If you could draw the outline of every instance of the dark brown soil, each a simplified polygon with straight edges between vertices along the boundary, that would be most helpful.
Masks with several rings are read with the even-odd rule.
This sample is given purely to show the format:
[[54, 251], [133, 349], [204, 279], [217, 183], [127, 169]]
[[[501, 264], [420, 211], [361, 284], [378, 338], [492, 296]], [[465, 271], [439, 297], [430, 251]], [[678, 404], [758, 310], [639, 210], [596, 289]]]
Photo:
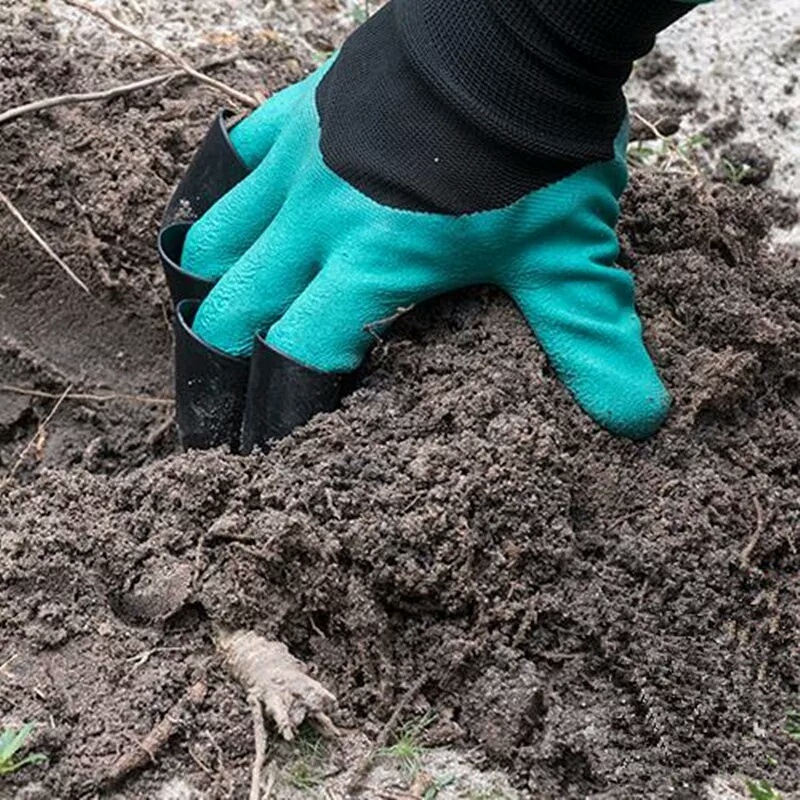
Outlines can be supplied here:
[[[716, 772], [745, 772], [787, 790], [800, 785], [800, 746], [783, 732], [786, 712], [800, 706], [800, 262], [765, 243], [774, 215], [787, 209], [761, 189], [640, 172], [627, 196], [621, 234], [637, 276], [639, 304], [653, 352], [677, 401], [665, 430], [645, 444], [614, 439], [587, 420], [555, 379], [514, 307], [496, 292], [479, 289], [418, 308], [374, 355], [364, 386], [339, 413], [320, 417], [267, 455], [239, 459], [219, 452], [169, 455], [175, 443], [160, 406], [68, 401], [48, 426], [40, 466], [25, 465], [0, 509], [0, 719], [42, 721], [35, 748], [49, 753], [49, 766], [27, 769], [6, 784], [36, 798], [79, 797], [100, 768], [161, 717], [213, 656], [209, 620], [255, 628], [288, 644], [341, 699], [338, 722], [374, 733], [418, 675], [427, 675], [421, 701], [457, 723], [461, 745], [480, 745], [487, 762], [504, 766], [537, 798], [698, 798], [704, 779]], [[168, 394], [170, 367], [165, 288], [155, 265], [153, 234], [160, 209], [214, 109], [215, 99], [191, 84], [177, 83], [109, 103], [59, 110], [3, 127], [3, 187], [92, 288], [91, 300], [60, 274], [7, 215], [0, 216], [1, 379], [59, 394], [66, 387], [155, 395]], [[249, 713], [243, 695], [211, 660], [209, 701], [156, 764], [126, 784], [124, 797], [149, 799], [166, 777], [181, 774], [210, 797], [225, 797], [230, 779], [246, 786], [251, 747]], [[32, 16], [23, 30], [0, 29], [0, 108], [75, 85], [104, 67], [61, 52], [46, 21]], [[6, 465], [54, 402], [0, 393], [0, 441]], [[269, 87], [290, 80], [297, 64], [277, 47], [266, 47], [260, 65]], [[227, 778], [207, 776], [190, 754], [213, 765], [219, 746]], [[134, 58], [117, 63], [115, 80], [143, 72]], [[235, 66], [220, 73], [237, 81]]]
[[[171, 394], [171, 336], [166, 288], [153, 257], [153, 236], [170, 192], [222, 99], [181, 78], [166, 86], [135, 92], [105, 103], [61, 107], [18, 119], [0, 128], [0, 157], [3, 169], [2, 189], [92, 290], [88, 299], [0, 207], [0, 382], [60, 393], [70, 384], [95, 390], [157, 397]], [[31, 13], [17, 26], [0, 23], [0, 108], [5, 109], [41, 97], [115, 85], [171, 70], [140, 46], [109, 61], [81, 51], [80, 59], [58, 43], [52, 20]], [[111, 403], [83, 408], [70, 402], [43, 455], [45, 464], [79, 464], [93, 471], [116, 472], [175, 449], [174, 432], [166, 427], [164, 405]], [[256, 36], [235, 46], [248, 56], [248, 69], [257, 71], [257, 88], [267, 92], [301, 76], [299, 61], [283, 48]], [[0, 463], [7, 462], [34, 430], [51, 403], [31, 404], [17, 396], [0, 393]], [[209, 46], [192, 55], [198, 64], [231, 54]], [[232, 82], [243, 79], [235, 64], [214, 70], [213, 75]]]

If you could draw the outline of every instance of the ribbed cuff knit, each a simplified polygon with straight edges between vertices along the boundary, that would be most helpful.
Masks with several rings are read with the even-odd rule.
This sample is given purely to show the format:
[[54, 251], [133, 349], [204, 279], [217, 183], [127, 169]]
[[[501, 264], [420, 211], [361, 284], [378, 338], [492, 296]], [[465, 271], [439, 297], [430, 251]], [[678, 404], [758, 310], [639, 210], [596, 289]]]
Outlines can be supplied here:
[[670, 0], [397, 0], [392, 4], [405, 53], [420, 75], [452, 108], [504, 143], [526, 150], [545, 148], [557, 156], [564, 155], [560, 142], [566, 141], [571, 155], [593, 157], [597, 147], [590, 142], [575, 143], [575, 127], [586, 127], [591, 133], [588, 140], [614, 137], [625, 111], [621, 88], [630, 74], [633, 62], [651, 50], [657, 33], [689, 11], [688, 5]]
[[318, 88], [317, 103], [322, 126], [321, 147], [326, 163], [342, 177], [377, 201], [399, 208], [457, 214], [506, 206], [529, 192], [560, 179], [590, 163], [609, 159], [626, 110], [622, 89], [634, 61], [652, 48], [656, 33], [689, 11], [692, 6], [673, 0], [393, 0], [347, 40], [335, 64]]

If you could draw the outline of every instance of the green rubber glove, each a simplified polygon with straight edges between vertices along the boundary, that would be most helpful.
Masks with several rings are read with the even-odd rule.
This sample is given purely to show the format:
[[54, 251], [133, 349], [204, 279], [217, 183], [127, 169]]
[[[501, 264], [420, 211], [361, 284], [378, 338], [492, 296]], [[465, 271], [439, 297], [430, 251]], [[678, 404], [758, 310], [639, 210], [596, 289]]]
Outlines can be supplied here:
[[586, 412], [610, 432], [638, 439], [652, 434], [664, 420], [671, 402], [643, 343], [641, 325], [635, 310], [632, 275], [614, 265], [619, 251], [614, 229], [619, 214], [618, 200], [626, 184], [627, 120], [621, 125], [610, 159], [590, 164], [503, 207], [475, 213], [454, 215], [404, 210], [379, 203], [352, 186], [326, 165], [320, 149], [320, 119], [314, 97], [319, 84], [335, 63], [334, 58], [307, 79], [279, 93], [231, 131], [233, 145], [252, 172], [192, 227], [185, 242], [182, 267], [218, 283], [198, 311], [193, 330], [208, 343], [231, 354], [249, 355], [255, 332], [267, 332], [267, 344], [300, 363], [323, 371], [348, 372], [358, 367], [374, 339], [369, 330], [401, 309], [445, 292], [476, 284], [497, 284], [517, 303], [559, 376]]

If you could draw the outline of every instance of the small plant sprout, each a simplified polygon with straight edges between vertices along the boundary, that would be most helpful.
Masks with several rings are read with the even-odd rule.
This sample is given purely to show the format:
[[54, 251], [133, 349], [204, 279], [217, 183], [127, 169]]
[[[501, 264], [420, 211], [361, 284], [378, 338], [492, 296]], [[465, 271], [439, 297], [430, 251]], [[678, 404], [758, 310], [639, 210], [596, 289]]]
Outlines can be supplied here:
[[443, 789], [453, 785], [456, 780], [454, 776], [444, 776], [435, 780], [431, 785], [427, 787], [422, 796], [422, 800], [436, 800]]
[[640, 141], [636, 141], [630, 145], [627, 154], [630, 161], [635, 164], [641, 166], [645, 166], [658, 155], [655, 148], [644, 144]]
[[419, 770], [421, 763], [424, 749], [420, 742], [421, 734], [432, 725], [436, 718], [435, 712], [428, 712], [420, 718], [403, 726], [397, 736], [394, 744], [379, 751], [380, 755], [396, 760], [402, 772], [409, 777], [413, 777]]
[[785, 732], [793, 739], [798, 742], [800, 742], [800, 711], [794, 710], [789, 710], [786, 715]]
[[290, 785], [296, 789], [307, 791], [318, 787], [322, 783], [323, 778], [318, 769], [304, 760], [300, 759], [292, 763], [289, 768], [287, 777]]
[[747, 163], [737, 164], [726, 158], [722, 158], [721, 162], [725, 177], [731, 182], [735, 184], [741, 184], [753, 169]]
[[746, 784], [749, 795], [752, 800], [782, 800], [782, 796], [767, 780], [746, 780]]
[[636, 141], [629, 145], [627, 153], [629, 161], [634, 165], [650, 167], [664, 173], [677, 172], [701, 175], [702, 171], [698, 158], [698, 151], [707, 146], [711, 142], [706, 135], [698, 133], [683, 137], [677, 134], [664, 135], [658, 128], [658, 123], [651, 122], [633, 111], [633, 115], [650, 133], [653, 141], [652, 145]]
[[685, 141], [677, 145], [678, 150], [685, 156], [688, 158], [692, 153], [698, 149], [706, 147], [710, 144], [710, 139], [704, 134], [699, 133], [688, 136]]
[[317, 788], [324, 782], [324, 763], [327, 756], [328, 748], [327, 741], [312, 728], [307, 725], [302, 725], [293, 748], [297, 756], [288, 766], [286, 772], [287, 779], [291, 786], [300, 790], [309, 790]]
[[18, 729], [10, 727], [4, 728], [0, 734], [0, 776], [11, 774], [25, 766], [40, 763], [46, 760], [46, 755], [39, 753], [30, 753], [20, 758], [16, 758], [20, 750], [24, 747], [31, 735], [34, 727], [32, 723], [26, 723]]

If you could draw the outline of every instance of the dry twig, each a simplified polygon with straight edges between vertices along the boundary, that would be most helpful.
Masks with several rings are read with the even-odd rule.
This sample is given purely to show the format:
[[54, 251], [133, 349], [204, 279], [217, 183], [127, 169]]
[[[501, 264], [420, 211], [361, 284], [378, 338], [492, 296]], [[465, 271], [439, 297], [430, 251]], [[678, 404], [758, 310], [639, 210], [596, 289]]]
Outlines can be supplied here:
[[384, 318], [373, 321], [368, 323], [363, 326], [363, 330], [373, 336], [379, 344], [383, 344], [383, 340], [376, 329], [383, 331], [415, 307], [415, 303], [407, 306], [399, 306], [394, 313]]
[[104, 10], [94, 6], [81, 0], [62, 0], [65, 4], [83, 11], [102, 20], [115, 30], [143, 44], [169, 60], [186, 73], [198, 81], [210, 86], [234, 99], [238, 102], [248, 107], [257, 107], [259, 103], [257, 99], [204, 74], [196, 69], [183, 57], [164, 48]]
[[187, 747], [190, 756], [197, 766], [207, 775], [213, 778], [215, 773], [214, 773], [213, 769], [203, 762], [201, 758], [194, 752], [191, 746]]
[[[100, 402], [119, 401], [164, 406], [173, 406], [175, 402], [172, 398], [162, 398], [139, 395], [132, 395], [117, 393], [111, 393], [102, 395], [81, 393], [71, 393], [68, 399], [73, 401]], [[34, 397], [53, 399], [61, 397], [61, 395], [40, 390], [30, 389], [7, 384], [0, 384], [0, 392], [4, 392]]]
[[[176, 78], [187, 75], [184, 69], [180, 69], [107, 89], [84, 93], [71, 93], [45, 98], [27, 103], [0, 113], [0, 125], [25, 114], [39, 111], [58, 106], [76, 104], [110, 99], [152, 86], [167, 82]], [[226, 56], [201, 65], [199, 69], [204, 70], [232, 62], [241, 57], [239, 53]]]
[[371, 767], [377, 753], [386, 746], [390, 735], [396, 728], [400, 717], [407, 707], [414, 699], [428, 680], [428, 675], [421, 675], [412, 685], [401, 698], [394, 710], [376, 738], [372, 748], [362, 759], [355, 768], [346, 788], [347, 796], [355, 795], [359, 793], [366, 778], [369, 774]]
[[143, 666], [154, 654], [169, 652], [185, 652], [191, 648], [184, 647], [156, 647], [141, 652], [126, 659], [127, 662], [133, 662], [133, 669]]
[[122, 755], [99, 780], [99, 788], [105, 789], [115, 787], [132, 772], [155, 760], [155, 756], [178, 729], [186, 711], [201, 704], [205, 699], [207, 692], [207, 684], [202, 678], [188, 688], [184, 694], [169, 710], [166, 714], [133, 749]]
[[181, 70], [150, 77], [130, 83], [99, 91], [84, 93], [71, 93], [45, 98], [16, 107], [0, 113], [0, 125], [25, 114], [34, 112], [62, 105], [75, 104], [109, 99], [161, 83], [184, 74], [183, 70]]
[[753, 553], [763, 533], [765, 526], [764, 514], [760, 503], [757, 497], [753, 497], [756, 514], [756, 525], [755, 530], [740, 555], [740, 570], [747, 571], [751, 566], [750, 561]]
[[154, 447], [168, 432], [172, 430], [176, 422], [176, 416], [174, 412], [167, 415], [164, 420], [149, 432], [146, 438], [146, 444], [150, 447]]
[[92, 294], [88, 287], [73, 271], [50, 247], [26, 219], [6, 195], [0, 190], [0, 199], [5, 205], [9, 211], [20, 223], [34, 240], [38, 243], [51, 259], [55, 261], [80, 288], [88, 294]]
[[29, 451], [41, 438], [44, 433], [46, 426], [55, 415], [71, 390], [71, 385], [66, 388], [43, 421], [39, 425], [34, 435], [21, 451], [18, 456], [7, 477], [0, 486], [0, 490], [10, 483], [19, 468], [23, 462], [25, 457]]
[[270, 771], [267, 781], [262, 800], [270, 800], [275, 782], [276, 778], [275, 775], [274, 766]]

